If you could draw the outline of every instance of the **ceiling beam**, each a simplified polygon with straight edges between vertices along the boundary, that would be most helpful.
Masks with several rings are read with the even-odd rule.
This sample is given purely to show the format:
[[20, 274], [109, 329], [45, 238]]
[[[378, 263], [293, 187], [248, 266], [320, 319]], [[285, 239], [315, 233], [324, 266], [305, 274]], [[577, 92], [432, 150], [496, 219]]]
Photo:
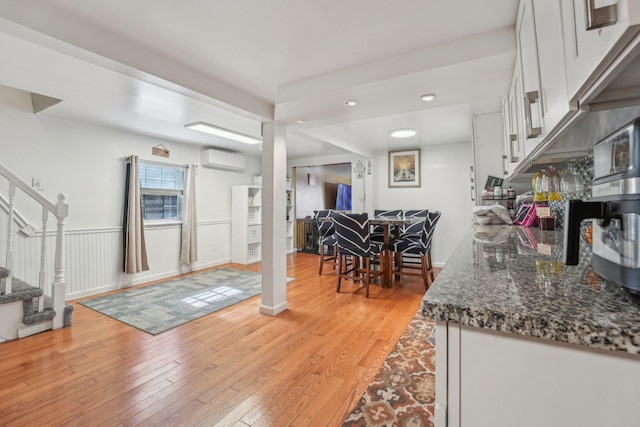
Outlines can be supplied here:
[[[182, 87], [235, 109], [250, 113], [265, 120], [273, 120], [274, 108], [272, 103], [254, 97], [211, 76], [179, 63], [110, 32], [82, 20], [44, 2], [27, 2], [19, 0], [3, 0], [0, 4], [0, 30], [47, 47], [58, 50], [84, 60], [123, 73], [129, 73], [137, 78], [158, 85], [166, 84], [174, 90], [178, 87]], [[98, 57], [112, 60], [106, 62]]]

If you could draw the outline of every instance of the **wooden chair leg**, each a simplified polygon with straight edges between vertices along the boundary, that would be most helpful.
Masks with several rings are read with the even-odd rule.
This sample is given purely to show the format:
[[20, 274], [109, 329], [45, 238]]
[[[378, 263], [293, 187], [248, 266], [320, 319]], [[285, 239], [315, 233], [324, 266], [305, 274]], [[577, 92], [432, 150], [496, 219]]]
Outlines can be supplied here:
[[325, 251], [325, 246], [321, 244], [319, 249], [320, 255], [319, 274], [320, 275], [322, 275], [324, 261]]
[[423, 283], [425, 288], [425, 291], [428, 290], [429, 285], [428, 278], [427, 260], [426, 255], [422, 255], [424, 256], [421, 256], [421, 267]]
[[369, 299], [369, 286], [371, 275], [371, 271], [370, 266], [371, 268], [370, 261], [371, 261], [369, 257], [366, 257], [364, 261], [365, 267], [365, 297]]
[[340, 291], [341, 280], [343, 272], [342, 271], [342, 267], [343, 259], [344, 255], [338, 255], [338, 268], [337, 275], [336, 292], [339, 293]]
[[[335, 246], [332, 246], [332, 256], [334, 260], [333, 266], [333, 270], [336, 271], [337, 269], [337, 263], [338, 259], [337, 256], [337, 245], [333, 245]], [[347, 263], [346, 261], [345, 259], [345, 263]]]
[[431, 253], [429, 252], [426, 254], [427, 258], [427, 266], [429, 274], [431, 279], [431, 283], [433, 283], [435, 279], [433, 271], [433, 269], [431, 257]]

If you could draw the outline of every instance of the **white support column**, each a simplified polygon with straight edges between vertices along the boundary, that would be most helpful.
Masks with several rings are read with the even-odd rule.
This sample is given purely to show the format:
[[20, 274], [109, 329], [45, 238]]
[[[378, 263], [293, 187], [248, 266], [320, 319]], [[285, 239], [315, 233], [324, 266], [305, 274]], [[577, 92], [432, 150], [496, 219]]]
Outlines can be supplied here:
[[262, 187], [262, 300], [260, 308], [261, 313], [273, 316], [287, 309], [286, 290], [286, 171], [286, 128], [282, 125], [272, 122], [262, 124], [263, 142], [262, 173], [263, 178]]

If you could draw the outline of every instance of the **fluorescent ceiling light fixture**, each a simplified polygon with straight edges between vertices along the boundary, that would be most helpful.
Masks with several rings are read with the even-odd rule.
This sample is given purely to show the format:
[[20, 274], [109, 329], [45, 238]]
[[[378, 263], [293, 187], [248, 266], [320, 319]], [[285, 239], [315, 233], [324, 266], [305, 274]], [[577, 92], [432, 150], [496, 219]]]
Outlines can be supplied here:
[[436, 96], [435, 94], [425, 94], [420, 97], [420, 99], [423, 101], [428, 102], [433, 100], [437, 97]]
[[247, 135], [239, 133], [215, 126], [207, 123], [201, 122], [194, 123], [185, 125], [186, 128], [218, 136], [236, 141], [241, 142], [248, 144], [257, 144], [262, 142], [261, 139]]
[[345, 103], [347, 106], [356, 106], [358, 103], [358, 101], [354, 100], [349, 100], [345, 101]]
[[412, 129], [398, 129], [391, 132], [390, 135], [395, 138], [405, 138], [414, 136], [417, 134], [416, 130]]

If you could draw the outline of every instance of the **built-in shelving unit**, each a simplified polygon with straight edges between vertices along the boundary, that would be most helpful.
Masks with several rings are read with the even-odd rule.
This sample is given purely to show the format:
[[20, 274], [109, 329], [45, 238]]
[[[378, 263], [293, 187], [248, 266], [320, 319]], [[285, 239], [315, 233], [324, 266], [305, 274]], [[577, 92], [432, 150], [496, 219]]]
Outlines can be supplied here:
[[286, 253], [288, 254], [294, 252], [294, 238], [295, 220], [294, 197], [294, 191], [292, 187], [292, 183], [291, 179], [287, 179], [286, 184]]
[[[262, 247], [262, 187], [253, 185], [240, 185], [232, 187], [232, 262], [243, 264], [249, 264], [261, 261]], [[286, 200], [286, 253], [292, 253], [294, 249], [294, 191], [291, 185], [291, 181], [287, 179]]]
[[250, 264], [261, 260], [262, 239], [262, 188], [258, 186], [241, 185], [232, 187], [232, 262], [243, 264]]

